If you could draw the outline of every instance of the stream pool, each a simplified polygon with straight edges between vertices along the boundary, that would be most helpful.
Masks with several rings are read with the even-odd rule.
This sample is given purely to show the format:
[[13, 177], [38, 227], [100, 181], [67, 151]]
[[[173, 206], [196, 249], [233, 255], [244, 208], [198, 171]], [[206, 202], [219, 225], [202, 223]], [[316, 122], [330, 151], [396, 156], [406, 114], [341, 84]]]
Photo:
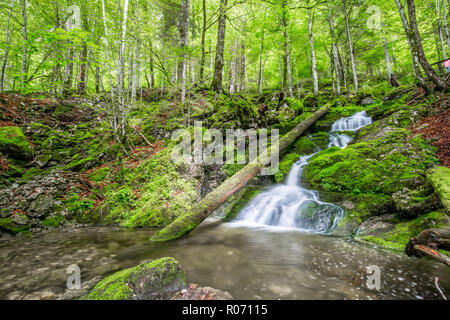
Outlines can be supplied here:
[[[66, 292], [67, 268], [74, 263], [80, 267], [82, 284], [94, 279], [98, 279], [118, 270], [134, 266], [149, 259], [171, 256], [178, 260], [187, 274], [188, 281], [230, 292], [237, 299], [442, 299], [435, 285], [435, 277], [439, 278], [439, 287], [448, 294], [450, 290], [450, 274], [447, 266], [433, 261], [410, 258], [404, 254], [369, 246], [347, 239], [267, 227], [255, 228], [241, 227], [235, 224], [225, 224], [209, 220], [187, 237], [171, 243], [152, 245], [147, 242], [153, 231], [149, 230], [129, 231], [114, 227], [90, 227], [77, 230], [51, 232], [29, 238], [8, 240], [0, 242], [0, 299], [56, 299]], [[381, 270], [381, 287], [379, 291], [368, 289], [366, 283], [368, 275], [366, 268], [376, 264]]]

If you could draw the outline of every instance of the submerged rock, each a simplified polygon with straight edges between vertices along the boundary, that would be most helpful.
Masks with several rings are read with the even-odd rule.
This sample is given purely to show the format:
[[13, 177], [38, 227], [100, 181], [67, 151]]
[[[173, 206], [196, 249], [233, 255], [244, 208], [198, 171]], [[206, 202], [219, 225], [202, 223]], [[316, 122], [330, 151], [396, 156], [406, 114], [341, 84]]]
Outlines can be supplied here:
[[174, 295], [170, 300], [234, 300], [230, 293], [221, 291], [210, 287], [201, 287], [196, 284], [190, 284], [187, 288], [182, 290]]

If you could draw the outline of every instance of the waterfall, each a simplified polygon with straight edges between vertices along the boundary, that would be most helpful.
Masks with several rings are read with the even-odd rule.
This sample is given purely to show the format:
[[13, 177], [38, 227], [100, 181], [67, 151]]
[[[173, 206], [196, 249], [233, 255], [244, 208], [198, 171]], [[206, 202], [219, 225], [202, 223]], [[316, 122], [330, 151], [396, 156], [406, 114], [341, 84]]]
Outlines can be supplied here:
[[[309, 161], [315, 154], [302, 157], [294, 164], [285, 180], [284, 184], [279, 184], [262, 193], [257, 196], [244, 208], [240, 212], [237, 220], [233, 223], [240, 226], [273, 227], [282, 227], [290, 229], [297, 229], [319, 233], [327, 233], [333, 231], [339, 219], [343, 217], [344, 213], [343, 209], [335, 205], [321, 201], [317, 191], [306, 189], [301, 182], [301, 177], [304, 169], [307, 165]], [[372, 123], [372, 119], [363, 111], [356, 114], [348, 118], [343, 118], [337, 121], [333, 124], [332, 129], [329, 133], [329, 138], [330, 142], [328, 147], [336, 147], [345, 148], [353, 139], [347, 135], [338, 133], [344, 131], [355, 131]]]

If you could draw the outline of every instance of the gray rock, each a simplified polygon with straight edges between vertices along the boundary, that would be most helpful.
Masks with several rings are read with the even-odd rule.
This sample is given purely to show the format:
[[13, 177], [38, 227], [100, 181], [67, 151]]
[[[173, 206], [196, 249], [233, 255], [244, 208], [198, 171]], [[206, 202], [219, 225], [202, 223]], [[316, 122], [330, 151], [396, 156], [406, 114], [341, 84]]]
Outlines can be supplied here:
[[365, 97], [365, 98], [361, 100], [361, 105], [364, 106], [371, 105], [375, 103], [375, 102], [372, 97]]

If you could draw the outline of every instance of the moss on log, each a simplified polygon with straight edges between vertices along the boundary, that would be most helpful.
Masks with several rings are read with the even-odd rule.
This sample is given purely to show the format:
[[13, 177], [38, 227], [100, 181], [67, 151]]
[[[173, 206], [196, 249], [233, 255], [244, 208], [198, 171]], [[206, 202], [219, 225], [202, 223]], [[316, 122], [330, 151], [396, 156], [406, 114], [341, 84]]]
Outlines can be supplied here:
[[[236, 192], [242, 188], [262, 170], [266, 166], [270, 163], [270, 148], [253, 164], [249, 164], [233, 176], [225, 181], [222, 185], [210, 193], [204, 198], [190, 209], [187, 213], [179, 217], [169, 225], [155, 233], [149, 240], [153, 242], [160, 242], [174, 240], [183, 236], [190, 232], [206, 219], [210, 214], [227, 200]], [[327, 105], [299, 124], [292, 130], [279, 140], [279, 152], [283, 151], [317, 121], [330, 111], [329, 105]]]

